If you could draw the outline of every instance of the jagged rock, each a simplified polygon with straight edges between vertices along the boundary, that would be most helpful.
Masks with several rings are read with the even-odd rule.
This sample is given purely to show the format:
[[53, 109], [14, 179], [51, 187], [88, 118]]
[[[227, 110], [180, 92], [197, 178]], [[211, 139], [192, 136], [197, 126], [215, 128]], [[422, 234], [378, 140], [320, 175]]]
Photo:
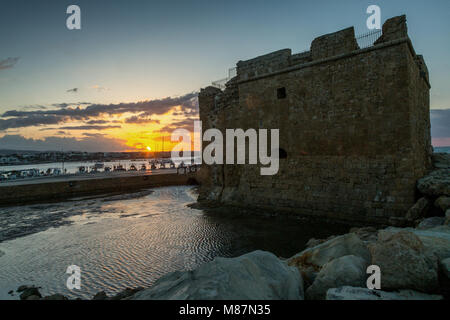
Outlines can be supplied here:
[[424, 216], [425, 216], [429, 207], [429, 201], [426, 197], [422, 197], [408, 210], [405, 217], [409, 220], [415, 220]]
[[[39, 288], [37, 288], [33, 286], [29, 287], [25, 286], [20, 286], [22, 287], [19, 287], [18, 292], [21, 292], [20, 297], [21, 300], [29, 300], [27, 299], [33, 296], [37, 296], [39, 298], [41, 298], [42, 297], [38, 289]], [[19, 290], [20, 288], [20, 291]]]
[[449, 280], [450, 280], [450, 258], [446, 258], [446, 259], [440, 261], [440, 270], [441, 270], [443, 275]]
[[450, 258], [446, 258], [448, 259], [441, 260], [439, 264], [439, 280], [440, 284], [441, 292], [444, 296], [446, 299], [450, 299]]
[[345, 286], [338, 288], [333, 288], [328, 290], [326, 296], [326, 300], [441, 300], [444, 298], [439, 295], [432, 295], [419, 292], [411, 290], [402, 290], [395, 292], [388, 292], [377, 290], [371, 290], [366, 288]]
[[378, 231], [376, 228], [372, 227], [363, 227], [359, 228], [352, 228], [350, 229], [350, 233], [355, 233], [359, 238], [367, 243], [368, 242], [372, 242], [377, 241], [377, 235]]
[[312, 248], [308, 248], [288, 259], [288, 265], [297, 267], [301, 273], [306, 288], [314, 282], [318, 272], [327, 263], [337, 258], [349, 255], [353, 255], [358, 256], [370, 263], [370, 253], [365, 243], [354, 233], [351, 233], [333, 238]]
[[114, 296], [109, 299], [111, 300], [121, 300], [129, 297], [142, 290], [144, 290], [144, 288], [140, 287], [132, 289], [131, 288], [127, 288], [122, 291]]
[[336, 236], [332, 235], [325, 239], [317, 239], [313, 238], [309, 239], [307, 243], [306, 244], [306, 248], [311, 248], [321, 244], [334, 238], [338, 236]]
[[430, 196], [440, 196], [444, 195], [446, 196], [450, 196], [450, 169], [440, 169], [432, 172], [428, 175], [418, 180], [417, 187], [421, 193]]
[[296, 266], [300, 268], [310, 266], [314, 268], [318, 271], [327, 263], [337, 258], [348, 255], [354, 255], [362, 258], [369, 262], [370, 260], [370, 253], [367, 247], [361, 239], [354, 233], [351, 233], [336, 237], [319, 245], [305, 250], [288, 259], [288, 264], [292, 266]]
[[42, 299], [44, 300], [67, 300], [69, 299], [65, 296], [60, 294], [52, 294], [54, 295], [46, 296]]
[[18, 287], [17, 292], [22, 292], [31, 287], [33, 286], [26, 285], [22, 285]]
[[407, 231], [412, 233], [419, 237], [423, 244], [428, 254], [434, 254], [441, 260], [445, 259], [450, 257], [450, 226], [443, 225], [445, 226], [441, 226], [423, 230], [411, 228], [403, 228], [405, 229], [391, 227], [382, 231], [385, 233], [389, 233], [394, 234], [403, 231]]
[[443, 217], [429, 217], [431, 218], [427, 218], [420, 222], [418, 226], [417, 225], [417, 229], [422, 229], [420, 230], [428, 229], [443, 225], [445, 221], [445, 218]]
[[400, 227], [404, 227], [408, 225], [410, 221], [409, 220], [409, 219], [402, 217], [390, 217], [388, 221], [389, 224], [393, 226]]
[[444, 212], [450, 208], [450, 197], [442, 196], [441, 195], [434, 203], [434, 205], [439, 208]]
[[328, 289], [343, 286], [363, 286], [366, 281], [366, 270], [368, 263], [363, 258], [352, 255], [348, 255], [335, 259], [324, 265], [320, 272], [318, 274], [313, 283], [306, 291], [306, 298], [312, 300], [325, 299], [326, 295]]
[[432, 158], [433, 166], [438, 169], [449, 169], [450, 167], [450, 154], [446, 153], [434, 153], [432, 156]]
[[40, 296], [36, 295], [31, 295], [26, 298], [21, 300], [40, 300], [41, 298]]
[[445, 220], [444, 224], [446, 225], [450, 225], [450, 209], [448, 209], [447, 211], [446, 209], [445, 216]]
[[297, 269], [289, 266], [271, 253], [262, 251], [256, 251], [234, 258], [217, 258], [210, 262], [202, 265], [194, 271], [173, 272], [160, 278], [151, 288], [142, 290], [127, 299], [145, 300], [150, 299], [200, 300], [217, 300], [230, 299], [237, 300], [254, 299], [258, 300], [275, 299], [303, 299], [303, 284], [301, 276]]
[[310, 238], [306, 244], [306, 248], [311, 248], [316, 246], [327, 241], [326, 239], [319, 239], [311, 238], [311, 240]]
[[101, 291], [97, 293], [96, 293], [93, 298], [93, 300], [107, 300], [108, 298], [108, 297], [105, 292], [106, 291]]
[[382, 289], [387, 290], [412, 289], [424, 292], [434, 292], [438, 287], [438, 261], [436, 255], [427, 253], [423, 244], [419, 237], [408, 231], [401, 231], [393, 234], [388, 232], [380, 231], [378, 237], [378, 241], [368, 245], [372, 256], [372, 264], [380, 267], [382, 282], [381, 280]]

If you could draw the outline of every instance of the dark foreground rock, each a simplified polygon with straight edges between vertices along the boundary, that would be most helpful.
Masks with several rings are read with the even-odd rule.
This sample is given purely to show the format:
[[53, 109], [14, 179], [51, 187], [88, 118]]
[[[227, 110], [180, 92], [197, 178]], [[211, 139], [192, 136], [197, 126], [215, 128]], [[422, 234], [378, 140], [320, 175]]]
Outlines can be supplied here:
[[432, 173], [418, 180], [417, 187], [420, 192], [425, 195], [433, 197], [446, 196], [450, 196], [450, 169], [441, 169], [430, 172]]
[[106, 291], [101, 291], [94, 295], [93, 300], [122, 300], [127, 298], [131, 296], [144, 289], [145, 288], [139, 287], [137, 288], [127, 288], [122, 291], [119, 293], [111, 297], [107, 296], [108, 295], [104, 292]]
[[345, 286], [338, 288], [333, 288], [328, 290], [326, 296], [326, 300], [442, 300], [444, 296], [438, 295], [432, 295], [419, 292], [411, 290], [402, 290], [394, 292], [389, 292], [377, 290], [372, 290], [365, 288], [359, 287], [355, 287]]
[[39, 288], [37, 288], [33, 286], [27, 287], [29, 286], [21, 286], [20, 288], [19, 286], [18, 292], [21, 292], [20, 297], [21, 300], [37, 300], [41, 298], [42, 297], [38, 289]]
[[42, 298], [42, 300], [69, 300], [66, 296], [59, 294], [52, 294], [54, 295], [47, 296]]
[[432, 161], [434, 168], [439, 169], [449, 169], [450, 167], [450, 154], [446, 153], [433, 153], [432, 157]]
[[412, 221], [423, 217], [426, 216], [427, 212], [428, 211], [430, 206], [430, 202], [426, 197], [422, 197], [407, 211], [406, 215], [406, 219], [408, 219]]

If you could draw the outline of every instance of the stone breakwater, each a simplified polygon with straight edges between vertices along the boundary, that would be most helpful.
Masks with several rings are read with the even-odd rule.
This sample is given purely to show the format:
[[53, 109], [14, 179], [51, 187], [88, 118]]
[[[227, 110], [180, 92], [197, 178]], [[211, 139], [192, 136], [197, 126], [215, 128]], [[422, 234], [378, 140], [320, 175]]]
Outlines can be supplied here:
[[153, 173], [113, 173], [106, 175], [81, 176], [69, 177], [64, 176], [45, 179], [43, 180], [33, 180], [24, 182], [18, 181], [0, 185], [0, 205], [14, 205], [32, 202], [38, 202], [60, 200], [66, 199], [74, 197], [87, 196], [109, 193], [124, 193], [152, 187], [157, 187], [181, 185], [196, 184], [195, 178], [195, 174], [177, 174], [175, 170], [167, 169], [166, 173], [157, 174]]
[[[450, 156], [445, 154], [433, 154], [434, 170], [417, 182], [417, 188], [420, 193], [420, 199], [408, 212], [407, 218], [392, 220], [398, 224], [406, 224], [411, 226], [401, 228], [394, 226], [378, 229], [374, 227], [352, 228], [349, 233], [324, 239], [310, 239], [303, 251], [287, 259], [280, 258], [269, 252], [256, 251], [234, 258], [217, 258], [191, 271], [179, 271], [165, 275], [149, 288], [128, 289], [114, 297], [108, 297], [103, 293], [97, 294], [93, 299], [130, 299], [143, 300], [147, 299], [212, 300], [232, 299], [331, 300], [430, 300], [450, 299]], [[373, 290], [367, 289], [366, 281], [369, 276], [366, 272], [369, 265], [378, 265], [381, 271], [381, 290]], [[40, 297], [36, 288], [31, 288], [23, 299], [50, 299]], [[50, 298], [66, 298], [59, 295], [55, 295]]]

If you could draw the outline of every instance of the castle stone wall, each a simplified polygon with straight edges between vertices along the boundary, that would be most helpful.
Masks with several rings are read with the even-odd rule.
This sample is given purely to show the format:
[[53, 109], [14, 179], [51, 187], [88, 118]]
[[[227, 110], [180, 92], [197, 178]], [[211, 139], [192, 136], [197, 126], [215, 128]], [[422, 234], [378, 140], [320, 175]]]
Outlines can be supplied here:
[[[392, 217], [403, 217], [416, 200], [415, 183], [429, 168], [431, 147], [429, 109], [429, 88], [428, 73], [423, 57], [416, 55], [406, 32], [406, 18], [402, 16], [388, 20], [383, 27], [383, 34], [373, 47], [359, 50], [352, 28], [316, 38], [312, 43], [310, 52], [292, 56], [289, 48], [237, 64], [237, 76], [228, 83], [224, 92], [209, 86], [199, 94], [200, 114], [204, 130], [211, 128], [225, 129], [230, 128], [253, 128], [280, 129], [280, 146], [287, 154], [286, 159], [280, 159], [280, 170], [276, 176], [260, 176], [260, 165], [223, 165], [205, 166], [203, 184], [200, 191], [200, 199], [241, 206], [267, 208], [307, 215], [322, 216], [347, 220], [386, 222]], [[287, 96], [281, 98], [277, 93], [282, 87]]]

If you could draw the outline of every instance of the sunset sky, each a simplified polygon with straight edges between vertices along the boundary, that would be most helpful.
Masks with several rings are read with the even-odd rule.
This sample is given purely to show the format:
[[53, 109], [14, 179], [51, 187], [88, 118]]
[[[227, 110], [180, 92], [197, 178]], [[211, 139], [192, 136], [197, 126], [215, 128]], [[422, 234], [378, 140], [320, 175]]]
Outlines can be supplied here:
[[[366, 32], [366, 8], [372, 4], [380, 5], [383, 23], [389, 17], [407, 14], [409, 33], [417, 53], [423, 54], [430, 72], [432, 136], [434, 146], [450, 145], [450, 18], [450, 0], [422, 1], [300, 1], [229, 0], [225, 1], [162, 1], [66, 0], [12, 1], [0, 0], [0, 149], [110, 151], [161, 150], [161, 138], [165, 137], [165, 149], [170, 150], [171, 146], [168, 142], [171, 131], [176, 128], [192, 128], [193, 120], [198, 118], [197, 92], [215, 80], [224, 78], [236, 62], [284, 48], [292, 48], [293, 52], [308, 50], [311, 42], [317, 36], [353, 26], [357, 34]], [[66, 7], [75, 3], [81, 7], [82, 30], [67, 30], [66, 25]]]

